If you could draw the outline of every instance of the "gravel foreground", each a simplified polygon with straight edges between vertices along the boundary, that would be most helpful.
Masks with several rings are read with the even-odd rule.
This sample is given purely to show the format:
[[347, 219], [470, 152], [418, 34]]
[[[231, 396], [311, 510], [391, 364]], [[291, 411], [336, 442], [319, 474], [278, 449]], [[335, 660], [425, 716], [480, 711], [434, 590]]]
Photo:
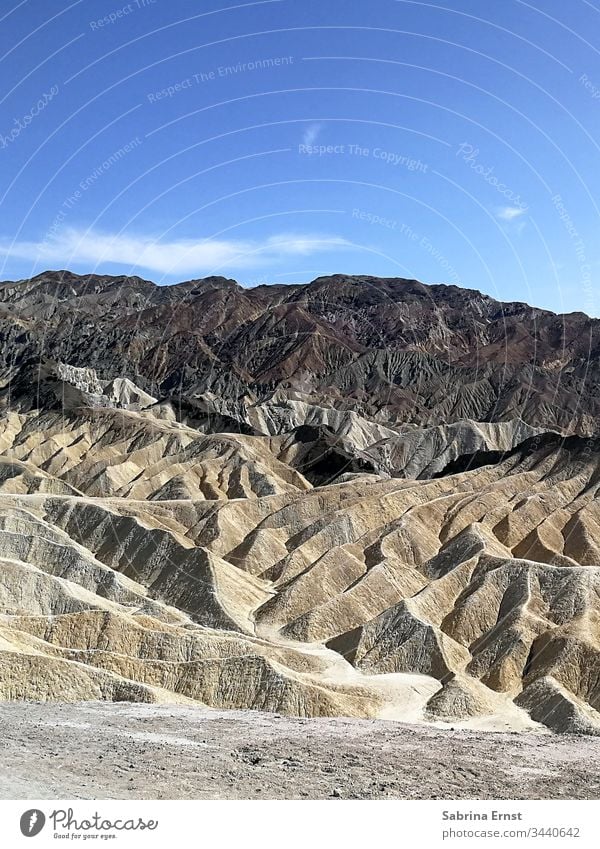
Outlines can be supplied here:
[[20, 702], [0, 705], [0, 799], [108, 799], [112, 798], [159, 799], [600, 799], [600, 740], [591, 737], [530, 733], [500, 733], [442, 729], [379, 720], [329, 719], [301, 719], [249, 711], [223, 711], [175, 705], [162, 706], [124, 703], [47, 704]]

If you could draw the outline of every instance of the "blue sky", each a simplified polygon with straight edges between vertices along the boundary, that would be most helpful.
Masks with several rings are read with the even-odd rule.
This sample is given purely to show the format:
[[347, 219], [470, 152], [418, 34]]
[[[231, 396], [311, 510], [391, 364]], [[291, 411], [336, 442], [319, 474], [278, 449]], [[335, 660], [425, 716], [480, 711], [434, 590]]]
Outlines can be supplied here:
[[600, 10], [586, 0], [503, 0], [441, 0], [436, 4], [399, 0], [274, 0], [229, 4], [224, 0], [87, 0], [56, 2], [5, 0], [0, 7], [0, 279], [19, 279], [52, 267], [84, 272], [137, 274], [164, 283], [216, 274], [236, 277], [241, 283], [302, 282], [334, 272], [410, 277], [477, 288], [503, 300], [522, 300], [558, 311], [600, 312]]

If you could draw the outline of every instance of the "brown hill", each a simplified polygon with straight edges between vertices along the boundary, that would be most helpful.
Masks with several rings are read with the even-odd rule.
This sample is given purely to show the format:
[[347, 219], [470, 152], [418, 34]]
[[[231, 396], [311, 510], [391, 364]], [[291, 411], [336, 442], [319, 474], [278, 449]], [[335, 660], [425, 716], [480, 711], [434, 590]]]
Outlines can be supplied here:
[[162, 287], [136, 277], [77, 276], [68, 272], [48, 272], [30, 280], [0, 284], [0, 380], [14, 385], [9, 404], [27, 407], [34, 370], [48, 358], [80, 368], [94, 368], [100, 380], [129, 379], [155, 398], [170, 400], [183, 419], [206, 405], [206, 394], [218, 395], [224, 412], [242, 427], [247, 423], [246, 406], [282, 395], [312, 404], [350, 410], [392, 424], [442, 425], [463, 419], [498, 421], [520, 418], [534, 426], [581, 434], [593, 434], [600, 407], [599, 322], [580, 313], [557, 315], [519, 303], [501, 303], [478, 292], [444, 285], [427, 286], [412, 280], [334, 275], [304, 285], [245, 288], [226, 278], [210, 278]]

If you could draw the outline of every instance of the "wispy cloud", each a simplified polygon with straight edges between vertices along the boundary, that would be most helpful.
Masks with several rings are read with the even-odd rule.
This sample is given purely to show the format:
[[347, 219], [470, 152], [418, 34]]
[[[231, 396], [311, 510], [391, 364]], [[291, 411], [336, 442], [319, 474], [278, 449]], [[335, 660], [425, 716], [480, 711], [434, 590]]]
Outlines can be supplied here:
[[319, 123], [308, 124], [303, 134], [302, 143], [305, 145], [312, 145], [316, 140], [323, 126]]
[[527, 207], [523, 208], [514, 206], [505, 206], [497, 209], [496, 214], [497, 218], [506, 221], [513, 221], [518, 218], [519, 218], [527, 212]]
[[269, 237], [263, 240], [189, 239], [162, 241], [149, 236], [112, 234], [104, 232], [67, 229], [49, 239], [41, 242], [0, 240], [0, 256], [65, 267], [76, 264], [99, 265], [103, 263], [121, 264], [130, 268], [143, 268], [164, 274], [191, 273], [213, 273], [218, 270], [245, 270], [275, 262], [283, 257], [305, 256], [332, 249], [352, 247], [351, 243], [341, 237], [306, 234], [286, 233]]

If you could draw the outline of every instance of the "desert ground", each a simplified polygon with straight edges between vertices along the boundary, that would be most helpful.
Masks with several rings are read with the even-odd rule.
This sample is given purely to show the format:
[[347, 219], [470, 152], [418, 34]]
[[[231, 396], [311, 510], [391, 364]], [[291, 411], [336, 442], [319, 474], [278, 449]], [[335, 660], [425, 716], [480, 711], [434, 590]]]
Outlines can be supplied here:
[[334, 718], [301, 719], [252, 711], [225, 711], [178, 705], [110, 704], [95, 702], [73, 704], [20, 702], [1, 705], [0, 797], [4, 799], [34, 798], [82, 799], [105, 798], [160, 799], [539, 799], [598, 799], [600, 795], [600, 741], [594, 737], [536, 731], [504, 733], [410, 725], [393, 721]]

